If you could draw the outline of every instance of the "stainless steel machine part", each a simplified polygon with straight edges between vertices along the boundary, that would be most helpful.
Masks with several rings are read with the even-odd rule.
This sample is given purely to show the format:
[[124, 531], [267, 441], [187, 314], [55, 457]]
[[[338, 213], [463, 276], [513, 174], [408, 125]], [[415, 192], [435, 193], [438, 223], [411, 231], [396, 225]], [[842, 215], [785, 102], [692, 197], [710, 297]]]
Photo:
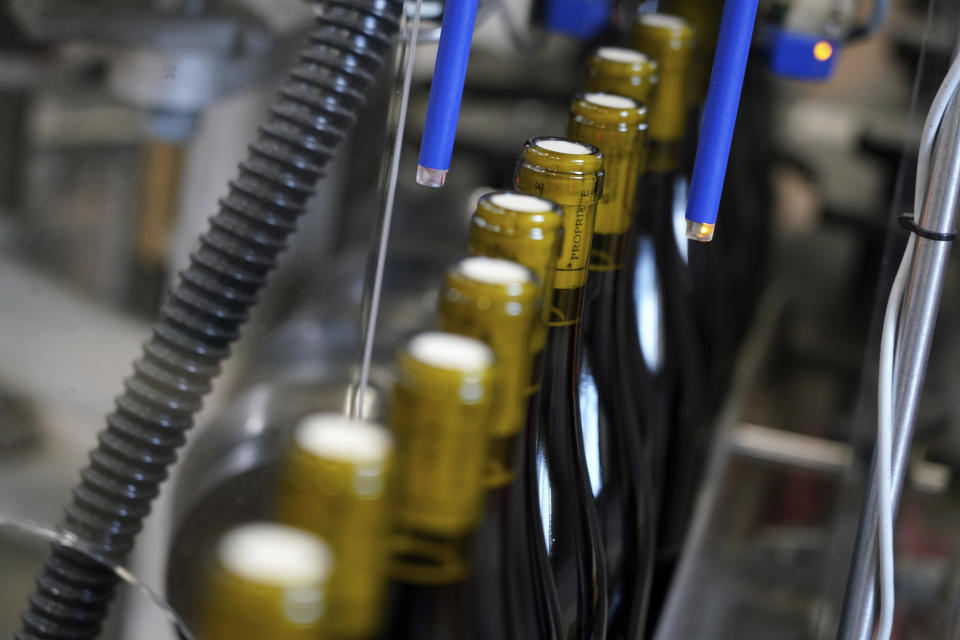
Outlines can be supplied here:
[[732, 458], [740, 447], [737, 432], [746, 396], [761, 366], [764, 352], [768, 349], [774, 335], [777, 321], [784, 308], [784, 300], [780, 295], [773, 293], [767, 295], [758, 307], [758, 312], [749, 332], [750, 337], [739, 358], [733, 374], [733, 383], [727, 402], [718, 418], [718, 425], [695, 510], [672, 585], [656, 628], [654, 640], [676, 640], [693, 637], [689, 624], [691, 619], [689, 612], [698, 598], [702, 596], [696, 589], [699, 581], [698, 572], [705, 557], [711, 553], [709, 546], [709, 532], [721, 503], [720, 499]]
[[[907, 286], [898, 332], [897, 361], [900, 365], [894, 373], [895, 389], [895, 432], [893, 442], [893, 481], [894, 515], [902, 490], [919, 400], [922, 389], [940, 300], [944, 274], [951, 243], [917, 237], [911, 265], [911, 276]], [[876, 598], [875, 590], [877, 566], [876, 545], [878, 511], [876, 483], [871, 482], [866, 493], [861, 513], [838, 635], [843, 640], [868, 640], [872, 637]], [[955, 97], [948, 108], [935, 149], [930, 182], [923, 211], [916, 221], [920, 228], [939, 233], [955, 232], [958, 201], [960, 197], [960, 99]], [[868, 477], [873, 478], [875, 459]]]
[[229, 57], [239, 51], [253, 52], [266, 50], [271, 41], [271, 34], [259, 18], [242, 4], [234, 2], [211, 3], [200, 11], [167, 11], [160, 7], [135, 2], [106, 5], [100, 2], [66, 2], [62, 0], [17, 0], [11, 3], [12, 14], [32, 37], [41, 41], [61, 42], [81, 40], [121, 46], [148, 47], [174, 52], [186, 50], [203, 50], [214, 56]]

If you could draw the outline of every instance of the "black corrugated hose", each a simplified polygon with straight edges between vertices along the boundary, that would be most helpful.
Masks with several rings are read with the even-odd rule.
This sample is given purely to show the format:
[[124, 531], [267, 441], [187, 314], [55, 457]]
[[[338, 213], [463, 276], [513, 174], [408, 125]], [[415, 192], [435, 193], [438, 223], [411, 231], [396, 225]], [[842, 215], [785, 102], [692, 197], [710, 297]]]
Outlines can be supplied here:
[[[326, 164], [348, 130], [390, 51], [402, 12], [402, 0], [325, 0], [317, 13], [316, 24], [249, 151], [200, 244], [165, 303], [113, 413], [109, 417], [60, 526], [95, 549], [108, 561], [122, 565], [177, 452], [220, 368], [287, 241]], [[97, 637], [113, 595], [116, 579], [110, 570], [64, 547], [55, 546], [36, 582], [17, 640], [77, 640]]]

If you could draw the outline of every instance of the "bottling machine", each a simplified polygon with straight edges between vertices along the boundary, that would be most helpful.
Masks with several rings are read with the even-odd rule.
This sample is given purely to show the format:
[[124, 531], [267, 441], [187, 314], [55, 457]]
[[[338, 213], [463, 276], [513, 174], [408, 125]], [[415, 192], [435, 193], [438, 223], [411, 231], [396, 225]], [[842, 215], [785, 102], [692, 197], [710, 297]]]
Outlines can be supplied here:
[[[945, 0], [10, 0], [0, 3], [0, 618], [0, 632], [21, 639], [274, 637], [292, 623], [290, 638], [518, 637], [647, 638], [946, 638], [960, 635], [960, 503], [953, 480], [960, 461], [955, 375], [957, 263], [951, 256], [960, 187], [960, 10]], [[320, 413], [389, 426], [397, 462], [373, 468], [342, 434], [316, 469], [290, 452], [310, 417]], [[385, 482], [395, 524], [391, 575], [383, 578], [371, 552], [329, 523], [380, 522], [355, 518], [331, 485], [364, 472], [369, 483], [349, 494], [359, 503]], [[283, 615], [263, 609], [260, 591], [207, 575], [229, 545], [260, 577], [287, 565], [320, 591], [283, 591]], [[460, 486], [467, 468], [487, 466], [465, 435], [482, 403], [506, 414], [489, 443], [503, 480]], [[507, 371], [481, 372], [479, 346], [436, 338], [440, 329], [487, 342], [499, 361], [498, 322], [531, 317]], [[535, 312], [513, 297], [499, 321], [483, 315], [508, 272], [537, 291]], [[319, 542], [288, 530], [313, 503], [324, 505]], [[382, 586], [350, 624], [326, 619]], [[644, 425], [642, 436], [605, 437], [631, 421]], [[257, 564], [256, 537], [281, 545]], [[276, 497], [293, 484], [303, 495]]]

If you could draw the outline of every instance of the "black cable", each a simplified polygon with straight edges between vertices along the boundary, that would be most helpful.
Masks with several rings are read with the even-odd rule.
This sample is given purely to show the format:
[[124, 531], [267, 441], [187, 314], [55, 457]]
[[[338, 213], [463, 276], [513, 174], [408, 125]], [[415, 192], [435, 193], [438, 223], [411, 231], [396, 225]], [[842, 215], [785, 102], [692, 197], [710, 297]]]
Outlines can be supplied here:
[[[325, 0], [317, 14], [316, 24], [249, 151], [200, 244], [165, 303], [121, 396], [84, 471], [60, 527], [100, 551], [105, 562], [123, 564], [163, 482], [214, 378], [273, 268], [327, 163], [354, 120], [390, 50], [402, 12], [402, 0]], [[97, 637], [113, 596], [116, 577], [104, 567], [63, 547], [53, 546], [22, 619], [18, 640], [83, 640]]]

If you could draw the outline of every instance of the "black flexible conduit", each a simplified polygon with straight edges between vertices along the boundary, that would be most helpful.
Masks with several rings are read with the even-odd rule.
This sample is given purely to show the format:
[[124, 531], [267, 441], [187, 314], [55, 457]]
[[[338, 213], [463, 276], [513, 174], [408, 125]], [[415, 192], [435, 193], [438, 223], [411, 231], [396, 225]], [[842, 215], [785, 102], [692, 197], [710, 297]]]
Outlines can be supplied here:
[[[387, 55], [399, 27], [403, 0], [324, 0], [316, 24], [249, 151], [200, 244], [162, 308], [150, 338], [101, 434], [60, 527], [98, 550], [106, 561], [123, 564], [154, 498], [211, 385], [267, 279], [328, 162], [353, 121]], [[96, 638], [107, 613], [116, 581], [114, 574], [92, 560], [56, 545], [37, 580], [17, 640], [75, 640]]]

